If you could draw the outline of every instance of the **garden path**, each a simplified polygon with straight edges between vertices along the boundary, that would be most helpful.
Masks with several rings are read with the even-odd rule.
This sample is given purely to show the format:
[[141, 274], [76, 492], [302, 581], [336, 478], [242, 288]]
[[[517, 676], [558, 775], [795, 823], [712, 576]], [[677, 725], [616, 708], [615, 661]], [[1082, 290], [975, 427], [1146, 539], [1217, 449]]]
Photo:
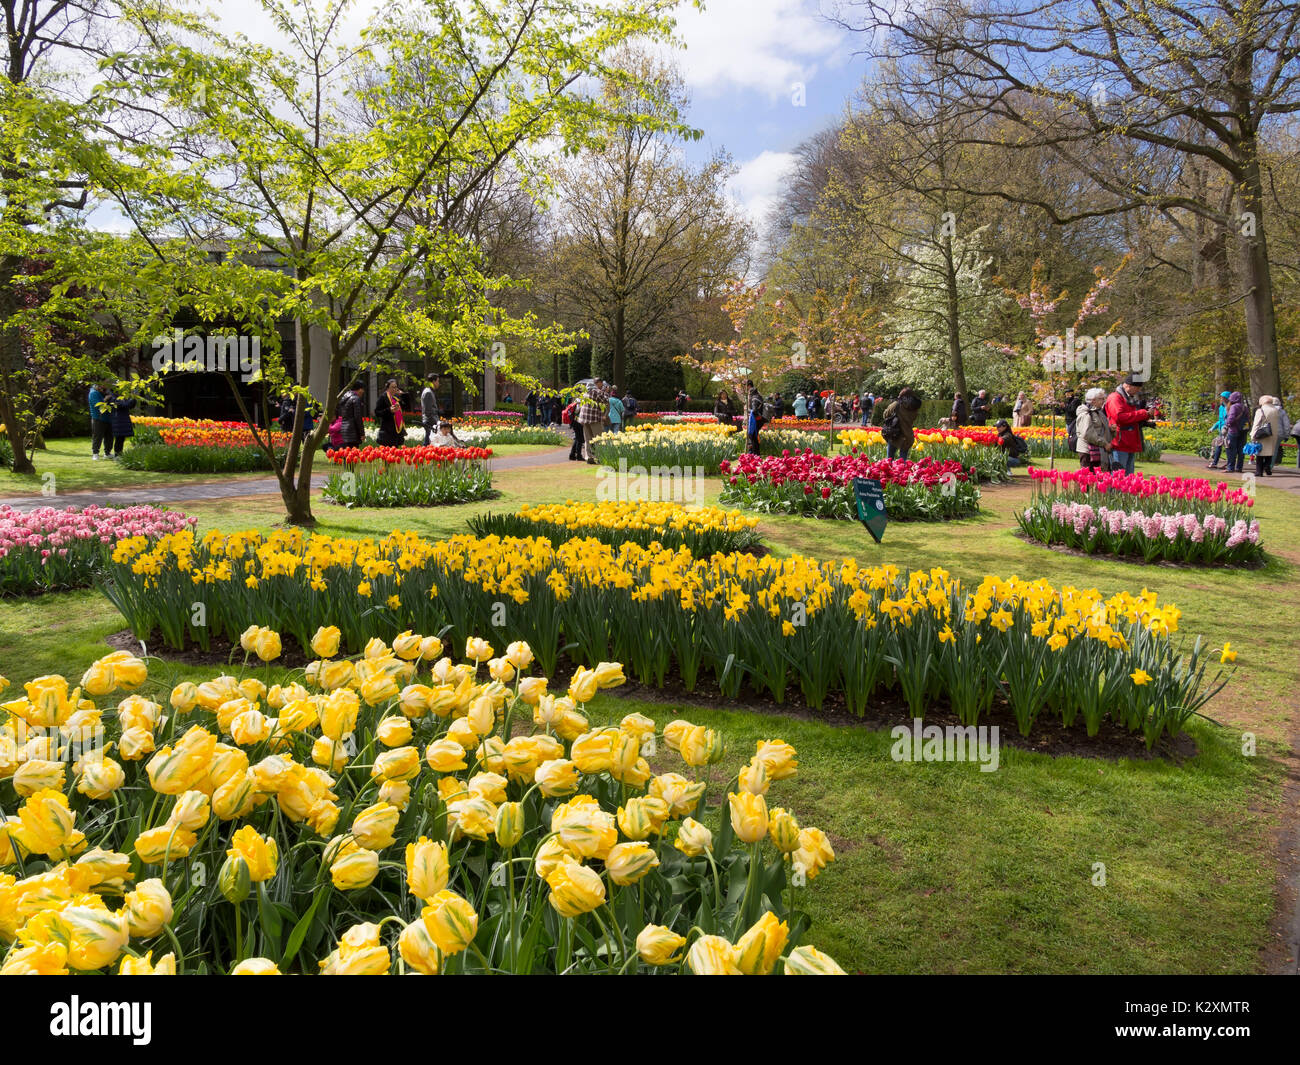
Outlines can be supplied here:
[[[97, 505], [125, 506], [143, 504], [172, 504], [198, 500], [213, 500], [260, 495], [279, 495], [280, 487], [276, 478], [270, 475], [253, 479], [215, 480], [188, 483], [175, 479], [157, 486], [141, 485], [91, 490], [60, 492], [50, 495], [0, 496], [0, 505], [8, 505], [19, 511], [29, 511], [43, 506], [78, 507]], [[566, 459], [569, 444], [548, 451], [529, 454], [503, 456], [492, 460], [492, 467], [495, 471], [553, 465]], [[319, 490], [325, 482], [326, 474], [315, 474], [313, 478], [313, 488]]]

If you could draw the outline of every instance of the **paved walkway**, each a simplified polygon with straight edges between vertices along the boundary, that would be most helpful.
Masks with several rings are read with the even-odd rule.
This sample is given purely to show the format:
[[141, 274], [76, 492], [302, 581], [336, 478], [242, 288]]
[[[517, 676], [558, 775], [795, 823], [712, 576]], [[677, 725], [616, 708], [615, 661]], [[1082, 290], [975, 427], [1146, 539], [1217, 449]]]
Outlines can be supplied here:
[[[1205, 460], [1193, 455], [1166, 452], [1163, 457], [1165, 463], [1185, 468], [1185, 473], [1180, 471], [1180, 475], [1202, 477], [1213, 480], [1217, 478], [1231, 485], [1241, 480], [1242, 474], [1229, 474], [1221, 467], [1217, 470], [1207, 469]], [[1289, 452], [1287, 465], [1275, 467], [1273, 474], [1256, 478], [1257, 486], [1277, 488], [1295, 494], [1300, 494], [1300, 472], [1294, 465], [1294, 452]], [[1254, 461], [1248, 457], [1243, 466], [1244, 473], [1254, 474]]]
[[[176, 481], [156, 486], [143, 485], [56, 493], [53, 497], [38, 495], [0, 497], [0, 503], [21, 511], [27, 511], [45, 506], [67, 506], [162, 504], [224, 499], [261, 495], [279, 496], [279, 483], [272, 475], [263, 477], [187, 482]], [[510, 455], [492, 459], [494, 471], [550, 466], [567, 460], [569, 444], [542, 452]], [[1241, 475], [1206, 469], [1205, 461], [1197, 456], [1166, 452], [1163, 457], [1166, 464], [1180, 468], [1177, 475], [1219, 478], [1233, 484]], [[1273, 476], [1258, 478], [1259, 486], [1276, 488], [1300, 495], [1300, 471], [1292, 464], [1275, 469]], [[313, 477], [313, 489], [320, 490], [328, 475], [316, 473]], [[1253, 461], [1246, 464], [1246, 472], [1253, 472]]]
[[[7, 505], [19, 511], [29, 511], [40, 507], [55, 506], [60, 508], [99, 505], [125, 506], [143, 504], [165, 504], [224, 499], [260, 495], [280, 496], [279, 480], [269, 475], [265, 477], [202, 481], [195, 483], [174, 482], [156, 486], [142, 485], [79, 491], [59, 492], [53, 496], [35, 495], [0, 497], [0, 505]], [[569, 444], [543, 452], [509, 455], [491, 459], [493, 471], [547, 466], [567, 460]], [[313, 489], [320, 490], [327, 478], [327, 474], [314, 474], [312, 479]]]

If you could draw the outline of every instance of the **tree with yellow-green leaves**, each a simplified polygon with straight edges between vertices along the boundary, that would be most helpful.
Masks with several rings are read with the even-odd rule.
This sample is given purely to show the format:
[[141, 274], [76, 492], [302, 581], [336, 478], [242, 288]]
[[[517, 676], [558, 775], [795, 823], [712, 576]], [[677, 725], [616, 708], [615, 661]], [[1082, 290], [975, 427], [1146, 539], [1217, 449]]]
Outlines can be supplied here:
[[[622, 116], [601, 98], [583, 94], [586, 82], [619, 84], [628, 97], [651, 89], [609, 59], [627, 39], [670, 40], [672, 0], [634, 0], [614, 6], [583, 0], [433, 0], [379, 9], [356, 41], [344, 38], [341, 3], [291, 5], [262, 0], [266, 15], [287, 43], [278, 48], [227, 36], [197, 20], [179, 18], [146, 28], [148, 47], [112, 57], [112, 101], [122, 116], [145, 116], [157, 151], [148, 170], [134, 170], [107, 192], [151, 250], [154, 270], [173, 279], [178, 299], [203, 318], [271, 337], [279, 321], [293, 321], [294, 374], [274, 345], [263, 345], [261, 375], [267, 387], [299, 396], [291, 441], [282, 459], [261, 439], [275, 466], [289, 523], [311, 524], [311, 469], [337, 405], [331, 393], [311, 434], [304, 432], [308, 386], [315, 376], [337, 381], [344, 368], [383, 368], [396, 356], [438, 355], [465, 382], [495, 356], [499, 372], [513, 372], [503, 353], [517, 346], [564, 346], [568, 334], [530, 313], [512, 313], [492, 298], [515, 282], [491, 271], [479, 247], [456, 227], [463, 208], [507, 164], [545, 171], [548, 147], [574, 152], [595, 146]], [[646, 125], [669, 130], [675, 122], [649, 114]]]
[[[3, 0], [0, 4], [5, 30], [0, 52], [4, 59], [0, 83], [0, 420], [13, 452], [13, 470], [21, 474], [35, 474], [32, 452], [59, 399], [82, 382], [107, 375], [114, 358], [132, 350], [134, 337], [154, 321], [157, 303], [148, 292], [147, 278], [122, 288], [111, 281], [127, 275], [134, 254], [129, 241], [87, 230], [85, 219], [104, 173], [128, 162], [136, 147], [105, 122], [98, 95], [103, 80], [93, 64], [105, 35], [113, 29], [122, 5], [94, 0]], [[116, 163], [109, 152], [115, 141], [122, 149]]]

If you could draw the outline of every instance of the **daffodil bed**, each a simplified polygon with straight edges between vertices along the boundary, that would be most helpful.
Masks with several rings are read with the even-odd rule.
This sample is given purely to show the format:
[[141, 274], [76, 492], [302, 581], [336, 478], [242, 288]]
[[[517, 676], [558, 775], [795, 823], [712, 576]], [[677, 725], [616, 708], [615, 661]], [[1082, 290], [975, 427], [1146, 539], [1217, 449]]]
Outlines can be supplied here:
[[[63, 676], [36, 677], [5, 709], [0, 742], [0, 973], [242, 974], [622, 973], [655, 970], [704, 974], [840, 974], [836, 962], [802, 941], [810, 923], [798, 906], [801, 888], [835, 858], [826, 836], [765, 799], [771, 785], [798, 773], [795, 750], [780, 740], [760, 742], [750, 763], [726, 784], [727, 813], [706, 814], [708, 781], [650, 767], [669, 757], [702, 771], [723, 754], [718, 734], [678, 719], [662, 727], [638, 713], [601, 728], [582, 712], [595, 693], [625, 680], [617, 662], [577, 671], [563, 696], [550, 694], [526, 643], [511, 643], [501, 657], [482, 639], [467, 641], [464, 662], [453, 664], [437, 639], [405, 633], [389, 645], [375, 638], [359, 661], [324, 657], [302, 677], [270, 689], [251, 676], [176, 685], [166, 706], [133, 693], [148, 679], [146, 662], [120, 651], [91, 665], [74, 690]], [[246, 646], [272, 658], [279, 634], [254, 627], [244, 633]], [[320, 630], [312, 641], [323, 656], [338, 651], [338, 631]]]
[[648, 548], [655, 542], [669, 549], [684, 547], [696, 558], [748, 549], [759, 543], [758, 518], [711, 506], [688, 507], [672, 502], [615, 501], [581, 504], [570, 500], [563, 504], [525, 505], [513, 514], [481, 514], [470, 518], [467, 524], [476, 535], [514, 538], [543, 537], [556, 544], [578, 537], [593, 538], [616, 547], [625, 541]]
[[1096, 591], [991, 575], [970, 589], [941, 569], [903, 573], [893, 566], [861, 568], [856, 561], [726, 554], [698, 560], [689, 551], [624, 544], [617, 548], [586, 537], [554, 545], [544, 538], [424, 540], [412, 533], [394, 533], [381, 540], [345, 540], [286, 530], [273, 533], [175, 534], [159, 541], [123, 540], [115, 549], [104, 590], [141, 640], [158, 633], [166, 647], [207, 646], [214, 635], [234, 639], [251, 621], [291, 635], [305, 649], [318, 625], [337, 625], [347, 648], [358, 651], [376, 628], [415, 628], [463, 639], [474, 633], [506, 630], [533, 646], [543, 672], [554, 674], [562, 648], [582, 664], [618, 659], [643, 683], [663, 687], [670, 675], [690, 692], [707, 669], [725, 696], [736, 697], [744, 688], [783, 703], [793, 685], [812, 709], [821, 709], [831, 693], [861, 716], [874, 698], [902, 699], [918, 717], [943, 698], [964, 724], [973, 724], [998, 700], [1005, 700], [1025, 736], [1042, 714], [1095, 735], [1105, 717], [1154, 745], [1163, 733], [1176, 734], [1225, 682], [1221, 674], [1207, 679], [1208, 661], [1200, 642], [1176, 637], [1180, 612], [1147, 591], [1104, 598]]

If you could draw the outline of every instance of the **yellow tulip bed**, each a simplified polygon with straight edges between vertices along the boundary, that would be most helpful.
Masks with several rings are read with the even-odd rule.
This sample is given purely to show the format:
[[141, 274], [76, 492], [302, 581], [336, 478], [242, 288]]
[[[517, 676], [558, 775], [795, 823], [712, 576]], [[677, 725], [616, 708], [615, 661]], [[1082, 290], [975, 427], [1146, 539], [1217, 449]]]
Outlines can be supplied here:
[[543, 538], [458, 537], [432, 542], [411, 533], [394, 533], [382, 539], [348, 540], [285, 530], [273, 533], [175, 534], [156, 541], [123, 540], [114, 551], [103, 589], [143, 641], [158, 633], [167, 647], [207, 646], [213, 637], [237, 638], [250, 621], [291, 635], [305, 649], [318, 625], [338, 626], [348, 650], [359, 651], [376, 627], [452, 633], [455, 639], [496, 630], [530, 642], [546, 675], [556, 672], [562, 647], [579, 663], [621, 660], [638, 681], [662, 687], [670, 676], [692, 692], [707, 669], [723, 695], [736, 698], [744, 689], [783, 702], [794, 685], [810, 707], [820, 710], [833, 694], [851, 713], [863, 715], [872, 699], [902, 700], [917, 717], [943, 699], [966, 725], [1004, 700], [1026, 736], [1042, 714], [1095, 735], [1106, 717], [1154, 744], [1163, 733], [1175, 734], [1225, 683], [1221, 673], [1207, 679], [1210, 660], [1201, 643], [1177, 636], [1180, 611], [1148, 591], [1113, 595], [1035, 580], [989, 576], [970, 588], [940, 569], [902, 573], [895, 566], [861, 567], [856, 561], [724, 554], [698, 559], [684, 548], [612, 547], [589, 537], [554, 544]]
[[759, 543], [758, 518], [711, 506], [688, 507], [678, 503], [658, 501], [605, 501], [594, 503], [578, 503], [570, 500], [563, 504], [524, 505], [512, 515], [481, 514], [470, 518], [467, 524], [477, 536], [524, 537], [545, 537], [555, 544], [577, 537], [591, 537], [613, 546], [627, 541], [647, 548], [656, 543], [669, 548], [685, 547], [697, 558], [717, 553], [743, 550]]
[[684, 471], [699, 466], [707, 473], [716, 471], [720, 462], [739, 453], [742, 441], [735, 426], [685, 423], [677, 425], [657, 424], [640, 428], [633, 426], [625, 432], [608, 432], [595, 437], [590, 446], [592, 455], [599, 463], [617, 468], [624, 459], [629, 467], [675, 467]]
[[[680, 719], [662, 726], [637, 713], [607, 726], [591, 721], [584, 707], [600, 690], [624, 683], [617, 662], [577, 669], [564, 692], [551, 692], [526, 643], [512, 643], [502, 653], [472, 637], [459, 664], [444, 656], [439, 639], [403, 632], [388, 643], [373, 638], [356, 661], [337, 657], [338, 630], [321, 629], [312, 641], [321, 655], [307, 670], [269, 688], [251, 675], [181, 684], [150, 699], [147, 663], [121, 651], [92, 664], [75, 688], [62, 676], [37, 677], [3, 705], [0, 750], [0, 974], [347, 974], [557, 973], [840, 974], [837, 963], [802, 941], [810, 922], [797, 907], [800, 888], [835, 858], [825, 834], [766, 802], [769, 788], [799, 771], [795, 750], [780, 740], [761, 741], [749, 763], [706, 804], [709, 779], [694, 779], [723, 753], [718, 734]], [[254, 625], [242, 635], [251, 655], [275, 658], [280, 634]]]

